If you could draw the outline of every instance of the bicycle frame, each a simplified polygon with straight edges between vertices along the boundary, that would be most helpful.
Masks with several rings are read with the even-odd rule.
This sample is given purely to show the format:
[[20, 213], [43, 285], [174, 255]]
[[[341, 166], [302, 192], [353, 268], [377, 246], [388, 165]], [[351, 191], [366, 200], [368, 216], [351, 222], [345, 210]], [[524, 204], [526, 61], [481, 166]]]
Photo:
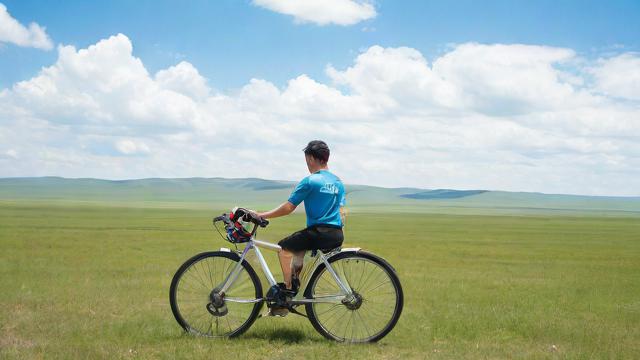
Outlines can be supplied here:
[[[289, 303], [292, 305], [300, 305], [308, 303], [339, 303], [353, 294], [350, 287], [346, 285], [327, 260], [336, 253], [342, 251], [346, 251], [361, 250], [358, 248], [350, 248], [337, 251], [333, 251], [325, 254], [321, 250], [317, 250], [317, 255], [321, 261], [315, 261], [315, 266], [309, 270], [311, 275], [320, 264], [324, 264], [326, 268], [338, 286], [341, 292], [340, 294], [326, 296], [310, 299], [302, 298], [302, 291]], [[225, 293], [237, 279], [242, 269], [242, 264], [250, 250], [254, 250], [257, 258], [270, 286], [278, 285], [271, 271], [260, 250], [262, 248], [273, 251], [280, 251], [281, 247], [279, 245], [251, 238], [240, 255], [240, 259], [224, 281], [219, 291]], [[255, 299], [241, 299], [230, 297], [225, 297], [225, 301], [244, 303], [255, 303], [265, 301], [265, 298]], [[301, 290], [307, 287], [306, 282], [300, 286]], [[221, 248], [222, 251], [232, 251], [227, 248]]]

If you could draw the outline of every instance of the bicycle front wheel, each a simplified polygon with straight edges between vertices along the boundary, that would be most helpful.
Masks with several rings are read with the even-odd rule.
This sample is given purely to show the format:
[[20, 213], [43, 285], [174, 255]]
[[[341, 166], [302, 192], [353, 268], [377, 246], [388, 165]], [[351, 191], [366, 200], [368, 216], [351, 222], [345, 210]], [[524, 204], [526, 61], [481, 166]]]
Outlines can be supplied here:
[[218, 251], [198, 254], [185, 262], [177, 271], [173, 278], [170, 289], [170, 302], [173, 313], [177, 321], [184, 330], [192, 334], [209, 337], [232, 337], [240, 335], [250, 327], [256, 319], [262, 306], [262, 288], [258, 277], [253, 269], [246, 261], [242, 262], [240, 271], [236, 279], [222, 296], [218, 294], [226, 280], [239, 262], [240, 258], [237, 253]]
[[[374, 342], [380, 340], [390, 332], [396, 324], [400, 316], [403, 305], [403, 293], [400, 282], [394, 270], [384, 259], [369, 253], [361, 251], [339, 253], [328, 260], [331, 266], [344, 284], [352, 290], [353, 295], [339, 301], [315, 302], [306, 304], [306, 312], [315, 329], [328, 339], [344, 342]], [[308, 299], [338, 299], [342, 291], [334, 278], [324, 265], [320, 265], [311, 277], [304, 296]]]

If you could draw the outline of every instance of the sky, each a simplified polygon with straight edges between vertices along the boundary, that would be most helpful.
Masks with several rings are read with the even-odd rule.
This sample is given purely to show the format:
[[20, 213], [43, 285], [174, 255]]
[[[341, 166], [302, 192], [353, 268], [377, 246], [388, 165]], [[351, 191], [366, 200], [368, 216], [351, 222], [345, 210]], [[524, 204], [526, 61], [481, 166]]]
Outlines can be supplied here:
[[308, 174], [301, 149], [312, 139], [325, 139], [332, 151], [329, 167], [347, 183], [397, 187], [479, 189], [573, 194], [640, 196], [640, 1], [384, 1], [327, 0], [115, 1], [0, 1], [0, 177], [39, 176], [90, 177], [116, 179], [159, 177], [255, 177], [297, 181]]

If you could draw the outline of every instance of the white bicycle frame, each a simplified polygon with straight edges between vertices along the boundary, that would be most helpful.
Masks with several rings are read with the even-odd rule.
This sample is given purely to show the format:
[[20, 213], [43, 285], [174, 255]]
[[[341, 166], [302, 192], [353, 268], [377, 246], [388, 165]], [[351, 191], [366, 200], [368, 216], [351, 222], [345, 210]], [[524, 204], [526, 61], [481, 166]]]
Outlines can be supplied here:
[[[327, 270], [335, 281], [340, 290], [340, 294], [330, 295], [325, 295], [310, 299], [300, 297], [300, 294], [289, 303], [292, 305], [299, 305], [309, 303], [340, 303], [344, 300], [350, 298], [353, 294], [350, 286], [345, 285], [345, 281], [343, 281], [327, 260], [337, 252], [350, 251], [359, 251], [361, 248], [346, 248], [341, 250], [327, 253], [317, 250], [320, 261], [316, 261], [314, 268], [309, 270], [311, 275], [320, 264], [324, 264]], [[279, 251], [282, 249], [279, 245], [259, 240], [252, 237], [243, 250], [237, 263], [224, 281], [220, 291], [221, 293], [225, 293], [237, 279], [243, 268], [242, 263], [245, 259], [249, 251], [253, 249], [270, 286], [278, 285], [271, 271], [260, 250], [262, 248], [273, 251]], [[242, 299], [224, 296], [225, 301], [244, 303], [255, 303], [265, 301], [265, 298], [253, 299]], [[300, 293], [302, 293], [307, 283], [300, 285]], [[222, 248], [219, 250], [231, 252], [229, 248]]]

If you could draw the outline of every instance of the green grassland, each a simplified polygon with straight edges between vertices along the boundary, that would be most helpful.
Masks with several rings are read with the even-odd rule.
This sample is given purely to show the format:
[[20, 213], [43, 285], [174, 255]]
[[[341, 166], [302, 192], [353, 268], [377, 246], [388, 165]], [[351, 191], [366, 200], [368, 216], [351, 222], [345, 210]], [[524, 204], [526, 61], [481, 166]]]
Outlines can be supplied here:
[[[262, 359], [316, 358], [397, 359], [428, 358], [440, 359], [527, 358], [572, 359], [585, 358], [640, 358], [640, 218], [632, 213], [540, 213], [468, 211], [438, 213], [438, 207], [420, 212], [400, 201], [389, 212], [382, 206], [354, 207], [345, 226], [346, 246], [360, 246], [386, 258], [397, 270], [405, 291], [405, 308], [397, 327], [378, 344], [348, 345], [331, 342], [319, 336], [305, 318], [294, 316], [258, 319], [251, 329], [236, 340], [194, 338], [183, 333], [172, 316], [168, 299], [169, 284], [177, 267], [194, 253], [230, 246], [211, 230], [210, 219], [224, 209], [203, 205], [177, 205], [171, 201], [151, 203], [125, 196], [114, 202], [95, 198], [90, 202], [53, 199], [8, 200], [5, 193], [0, 207], [0, 358], [151, 359], [155, 358]], [[273, 242], [304, 225], [304, 214], [275, 220], [259, 236]], [[275, 255], [267, 252], [271, 263], [275, 265]]]
[[[0, 199], [39, 202], [45, 204], [50, 201], [78, 204], [97, 204], [101, 206], [123, 206], [208, 209], [214, 204], [229, 206], [240, 204], [249, 207], [273, 206], [285, 200], [296, 185], [292, 182], [249, 178], [242, 179], [200, 178], [164, 179], [160, 178], [112, 181], [97, 179], [70, 179], [55, 177], [36, 178], [0, 178]], [[524, 215], [545, 215], [552, 214], [565, 215], [632, 216], [640, 217], [640, 197], [616, 197], [565, 195], [517, 192], [487, 191], [430, 190], [411, 188], [391, 188], [346, 184], [347, 204], [352, 212], [405, 213]]]

